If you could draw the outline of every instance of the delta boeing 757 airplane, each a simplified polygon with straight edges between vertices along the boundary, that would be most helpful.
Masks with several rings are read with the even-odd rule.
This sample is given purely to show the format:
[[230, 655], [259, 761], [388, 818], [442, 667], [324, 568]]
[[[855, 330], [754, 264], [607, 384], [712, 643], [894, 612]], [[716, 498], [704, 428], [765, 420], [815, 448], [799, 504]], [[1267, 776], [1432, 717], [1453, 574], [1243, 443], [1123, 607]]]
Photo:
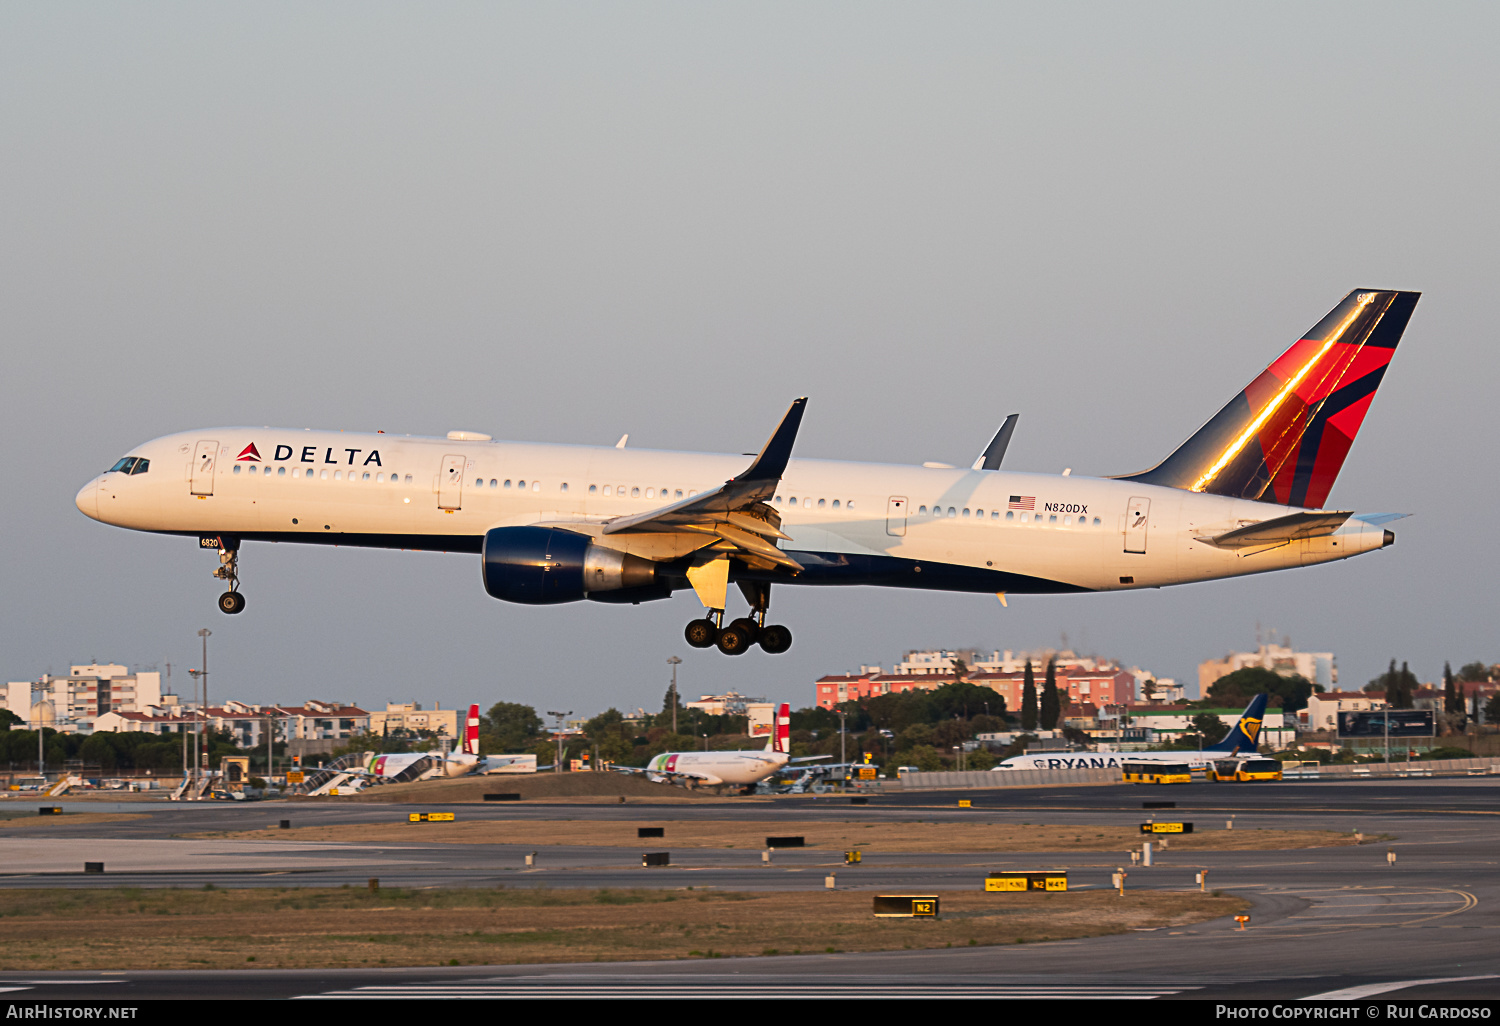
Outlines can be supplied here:
[[[791, 631], [767, 620], [772, 585], [865, 585], [998, 594], [1057, 593], [1153, 588], [1329, 562], [1393, 544], [1384, 524], [1401, 516], [1322, 508], [1419, 297], [1416, 292], [1361, 290], [1352, 292], [1165, 460], [1145, 472], [1106, 478], [999, 471], [1014, 415], [969, 470], [790, 458], [807, 399], [796, 399], [753, 463], [731, 456], [608, 447], [492, 441], [488, 435], [456, 430], [441, 438], [269, 428], [211, 428], [169, 435], [137, 447], [77, 493], [76, 506], [92, 519], [130, 529], [192, 537], [219, 555], [220, 609], [233, 615], [246, 607], [238, 588], [240, 548], [249, 541], [350, 545], [480, 554], [483, 588], [498, 599], [532, 605], [577, 601], [640, 603], [690, 587], [707, 611], [684, 632], [690, 645], [739, 655], [756, 643], [772, 654], [791, 647]], [[725, 623], [731, 581], [744, 595], [750, 614]]]

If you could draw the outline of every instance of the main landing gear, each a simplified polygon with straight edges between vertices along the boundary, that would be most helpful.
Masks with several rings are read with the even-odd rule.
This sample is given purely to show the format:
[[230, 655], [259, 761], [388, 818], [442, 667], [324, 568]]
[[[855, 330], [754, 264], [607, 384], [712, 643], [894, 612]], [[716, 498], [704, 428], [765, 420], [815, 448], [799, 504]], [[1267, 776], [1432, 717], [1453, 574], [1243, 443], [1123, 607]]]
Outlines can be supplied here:
[[750, 616], [736, 619], [724, 626], [725, 609], [709, 610], [709, 616], [691, 621], [685, 629], [685, 639], [690, 646], [697, 648], [708, 648], [716, 645], [725, 655], [741, 655], [756, 643], [768, 654], [779, 654], [788, 650], [792, 643], [792, 634], [786, 626], [765, 623], [769, 605], [769, 584], [758, 582], [741, 582], [740, 586], [752, 606]]
[[221, 539], [220, 548], [220, 566], [214, 570], [213, 576], [227, 582], [229, 590], [219, 596], [217, 603], [221, 612], [232, 615], [240, 613], [245, 607], [246, 601], [242, 594], [237, 590], [238, 582], [237, 548], [230, 548]]

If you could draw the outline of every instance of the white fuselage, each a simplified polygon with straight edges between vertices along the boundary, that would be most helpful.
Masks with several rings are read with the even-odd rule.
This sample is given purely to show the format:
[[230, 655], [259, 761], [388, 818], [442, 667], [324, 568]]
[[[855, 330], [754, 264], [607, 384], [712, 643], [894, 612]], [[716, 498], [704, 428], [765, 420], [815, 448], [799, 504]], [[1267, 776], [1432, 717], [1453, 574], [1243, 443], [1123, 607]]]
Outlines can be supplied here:
[[663, 780], [675, 776], [696, 779], [707, 785], [725, 784], [747, 786], [770, 777], [788, 762], [788, 753], [769, 750], [717, 751], [664, 753], [653, 758], [647, 765], [646, 775], [659, 774]]
[[[76, 505], [92, 518], [124, 528], [190, 535], [478, 552], [486, 530], [546, 522], [590, 534], [600, 543], [653, 559], [677, 558], [713, 540], [678, 534], [601, 534], [605, 520], [653, 510], [685, 496], [716, 489], [746, 466], [743, 456], [282, 429], [218, 428], [166, 436], [144, 444], [128, 454], [150, 460], [146, 473], [104, 473], [80, 490]], [[1383, 547], [1385, 531], [1351, 517], [1335, 534], [1252, 550], [1216, 548], [1199, 540], [1294, 511], [1272, 504], [1102, 478], [791, 459], [771, 504], [780, 513], [786, 552], [815, 554], [788, 583], [872, 584], [980, 592], [1119, 590], [1201, 581], [1330, 561]]]
[[1142, 762], [1189, 765], [1194, 771], [1202, 771], [1213, 760], [1226, 758], [1230, 753], [1223, 751], [1203, 751], [1182, 750], [1147, 752], [1063, 752], [1028, 754], [1007, 759], [993, 770], [997, 771], [1043, 769], [1095, 769], [1100, 768], [1119, 769], [1124, 762]]

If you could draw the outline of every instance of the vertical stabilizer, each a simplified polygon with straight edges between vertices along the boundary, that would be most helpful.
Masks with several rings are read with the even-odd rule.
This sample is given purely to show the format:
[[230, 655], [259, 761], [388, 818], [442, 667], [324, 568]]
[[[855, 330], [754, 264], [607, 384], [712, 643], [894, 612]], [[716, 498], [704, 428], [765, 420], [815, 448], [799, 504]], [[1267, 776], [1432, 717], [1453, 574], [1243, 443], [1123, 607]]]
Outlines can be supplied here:
[[1205, 748], [1205, 752], [1236, 754], [1254, 754], [1258, 751], [1257, 741], [1266, 710], [1268, 698], [1267, 694], [1259, 694], [1252, 699], [1236, 724], [1218, 744]]
[[1266, 369], [1211, 420], [1155, 468], [1121, 479], [1308, 508], [1323, 507], [1417, 302], [1420, 292], [1356, 289]]
[[789, 703], [781, 703], [773, 718], [771, 733], [764, 750], [788, 754], [790, 750], [789, 734], [790, 730], [790, 708]]
[[478, 704], [472, 704], [468, 712], [463, 738], [462, 753], [478, 756], [478, 739], [480, 718]]

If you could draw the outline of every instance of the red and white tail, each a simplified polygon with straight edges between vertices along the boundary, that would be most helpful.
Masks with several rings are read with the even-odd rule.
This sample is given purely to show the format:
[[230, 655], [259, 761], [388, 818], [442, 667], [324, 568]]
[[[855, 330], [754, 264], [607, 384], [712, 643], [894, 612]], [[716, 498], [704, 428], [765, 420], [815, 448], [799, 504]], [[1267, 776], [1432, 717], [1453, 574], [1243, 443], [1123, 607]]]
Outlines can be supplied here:
[[781, 703], [773, 719], [771, 734], [765, 750], [783, 753], [789, 753], [790, 749], [790, 707], [789, 703]]
[[464, 754], [478, 755], [479, 743], [478, 739], [480, 718], [478, 704], [470, 705], [465, 728], [462, 750]]

